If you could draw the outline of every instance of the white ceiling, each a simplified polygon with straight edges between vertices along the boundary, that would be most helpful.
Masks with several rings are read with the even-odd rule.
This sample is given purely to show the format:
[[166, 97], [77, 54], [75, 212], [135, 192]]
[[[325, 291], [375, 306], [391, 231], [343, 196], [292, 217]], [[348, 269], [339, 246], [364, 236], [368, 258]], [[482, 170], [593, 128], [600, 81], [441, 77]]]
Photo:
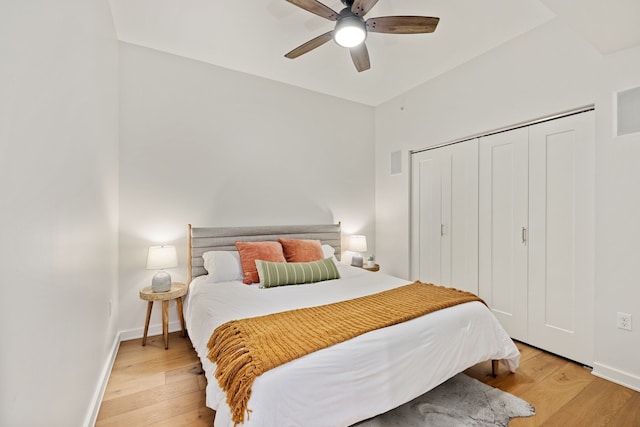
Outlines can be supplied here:
[[[640, 44], [640, 0], [630, 0], [483, 0], [382, 0], [365, 16], [414, 15], [440, 17], [440, 22], [434, 34], [402, 35], [370, 33], [366, 42], [371, 60], [371, 69], [360, 73], [355, 70], [347, 49], [339, 47], [332, 41], [294, 60], [286, 59], [283, 55], [308, 40], [333, 29], [334, 23], [305, 11], [283, 0], [110, 0], [118, 38], [123, 41], [175, 54], [365, 104], [375, 106], [557, 17], [564, 19], [569, 26], [604, 54]], [[327, 0], [322, 2], [338, 12], [344, 7], [339, 0]]]

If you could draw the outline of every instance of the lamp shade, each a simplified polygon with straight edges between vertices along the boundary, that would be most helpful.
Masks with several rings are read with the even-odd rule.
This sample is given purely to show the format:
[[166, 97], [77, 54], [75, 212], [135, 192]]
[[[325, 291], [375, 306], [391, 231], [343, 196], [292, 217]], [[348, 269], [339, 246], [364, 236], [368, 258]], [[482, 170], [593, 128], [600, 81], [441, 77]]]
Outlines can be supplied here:
[[161, 270], [167, 268], [173, 268], [178, 266], [177, 254], [175, 246], [151, 246], [148, 251], [148, 256], [146, 265], [146, 269], [151, 270]]
[[350, 250], [354, 252], [365, 252], [367, 251], [367, 247], [366, 236], [362, 235], [353, 235], [350, 237], [349, 246]]
[[339, 21], [335, 28], [334, 35], [334, 39], [337, 44], [343, 47], [348, 47], [346, 48], [354, 47], [362, 43], [365, 39], [367, 35], [364, 22], [358, 16], [346, 16]]

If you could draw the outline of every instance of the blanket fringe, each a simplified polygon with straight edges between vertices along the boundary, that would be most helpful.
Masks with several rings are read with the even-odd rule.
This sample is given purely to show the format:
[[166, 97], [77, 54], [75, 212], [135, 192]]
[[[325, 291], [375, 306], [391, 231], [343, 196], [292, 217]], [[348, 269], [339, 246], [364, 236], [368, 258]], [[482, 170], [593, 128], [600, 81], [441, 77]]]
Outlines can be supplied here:
[[216, 328], [216, 333], [211, 336], [208, 344], [209, 350], [207, 357], [218, 366], [215, 376], [222, 389], [226, 391], [227, 403], [232, 410], [232, 418], [235, 425], [244, 423], [245, 415], [251, 412], [247, 407], [251, 394], [251, 387], [256, 377], [262, 374], [250, 352], [245, 346], [245, 336], [233, 321]]

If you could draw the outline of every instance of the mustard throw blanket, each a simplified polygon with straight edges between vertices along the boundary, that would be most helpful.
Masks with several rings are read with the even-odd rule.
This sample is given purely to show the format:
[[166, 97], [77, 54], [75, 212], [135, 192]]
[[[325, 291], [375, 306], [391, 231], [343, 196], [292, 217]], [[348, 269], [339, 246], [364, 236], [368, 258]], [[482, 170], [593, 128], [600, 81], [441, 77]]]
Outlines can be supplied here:
[[255, 378], [268, 370], [310, 353], [347, 340], [370, 331], [400, 323], [440, 309], [472, 301], [482, 301], [479, 297], [468, 292], [417, 282], [408, 285], [363, 297], [321, 306], [299, 309], [252, 318], [230, 321], [216, 328], [208, 343], [208, 358], [218, 365], [215, 374], [220, 386], [226, 393], [233, 420], [236, 424], [244, 422], [245, 413], [250, 411], [247, 406]]

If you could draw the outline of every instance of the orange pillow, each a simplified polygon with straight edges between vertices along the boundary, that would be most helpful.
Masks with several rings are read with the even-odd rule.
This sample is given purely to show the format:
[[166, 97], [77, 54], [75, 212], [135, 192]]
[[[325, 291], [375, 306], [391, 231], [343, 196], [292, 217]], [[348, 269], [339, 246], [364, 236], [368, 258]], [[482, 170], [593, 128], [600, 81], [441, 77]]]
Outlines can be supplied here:
[[293, 239], [279, 238], [278, 240], [282, 246], [285, 258], [287, 262], [310, 262], [320, 260], [324, 258], [320, 240], [311, 240]]
[[248, 284], [260, 282], [255, 260], [260, 260], [274, 262], [286, 262], [283, 252], [283, 248], [279, 242], [234, 242], [239, 253], [243, 274], [243, 283]]

